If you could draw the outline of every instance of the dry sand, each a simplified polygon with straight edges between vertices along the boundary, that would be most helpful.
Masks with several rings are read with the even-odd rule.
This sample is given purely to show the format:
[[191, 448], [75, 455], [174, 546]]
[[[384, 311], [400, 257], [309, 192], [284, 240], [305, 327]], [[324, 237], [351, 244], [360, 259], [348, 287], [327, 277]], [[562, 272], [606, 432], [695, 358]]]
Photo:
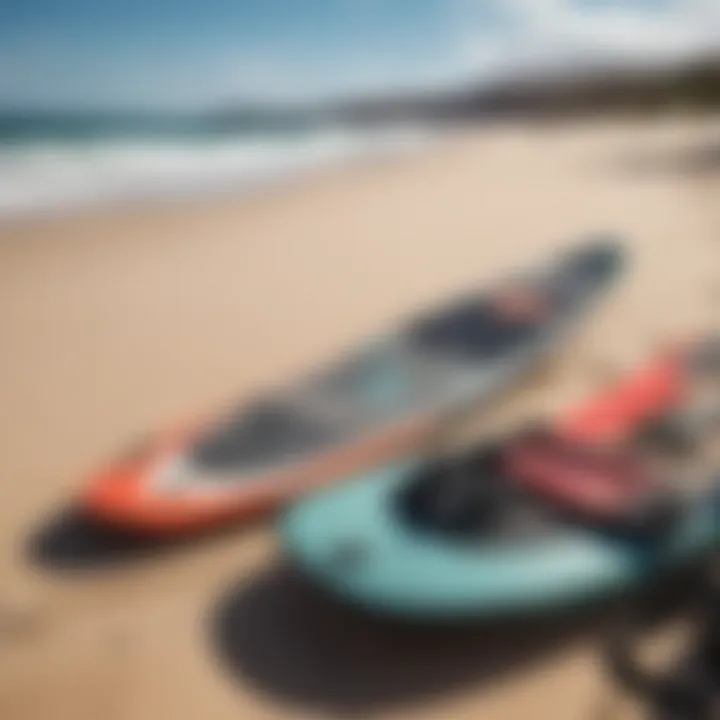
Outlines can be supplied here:
[[587, 231], [607, 229], [625, 234], [636, 264], [628, 280], [573, 342], [551, 383], [527, 394], [527, 405], [550, 409], [596, 383], [598, 367], [616, 367], [646, 356], [664, 337], [717, 322], [720, 299], [720, 130], [718, 122], [675, 119], [652, 122], [506, 127], [456, 135], [409, 157], [336, 171], [274, 192], [164, 207], [106, 210], [0, 225], [0, 713], [2, 720], [131, 720], [338, 718], [353, 710], [362, 717], [570, 720], [601, 719], [604, 687], [592, 653], [592, 623], [508, 635], [424, 633], [378, 627], [304, 594], [273, 563], [273, 539], [268, 527], [242, 528], [196, 544], [154, 549], [136, 558], [125, 546], [95, 545], [52, 522], [85, 473], [140, 433], [310, 367], [406, 312], [524, 261]]

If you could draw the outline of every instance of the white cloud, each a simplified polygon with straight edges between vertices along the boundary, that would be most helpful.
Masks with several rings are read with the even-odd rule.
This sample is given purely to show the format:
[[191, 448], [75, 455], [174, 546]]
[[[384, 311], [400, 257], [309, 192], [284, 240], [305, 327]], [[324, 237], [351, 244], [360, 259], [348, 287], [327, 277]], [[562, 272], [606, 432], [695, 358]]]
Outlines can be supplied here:
[[[484, 0], [485, 8], [490, 1], [506, 14], [508, 31], [498, 37], [479, 28], [473, 37], [472, 30], [461, 44], [462, 61], [468, 74], [478, 74], [491, 77], [499, 73], [531, 69], [541, 70], [568, 69], [594, 65], [644, 65], [678, 61], [711, 50], [720, 51], [720, 0], [676, 0], [639, 3], [626, 0], [596, 0], [592, 3], [575, 0]], [[473, 5], [483, 0], [462, 0], [471, 15]]]

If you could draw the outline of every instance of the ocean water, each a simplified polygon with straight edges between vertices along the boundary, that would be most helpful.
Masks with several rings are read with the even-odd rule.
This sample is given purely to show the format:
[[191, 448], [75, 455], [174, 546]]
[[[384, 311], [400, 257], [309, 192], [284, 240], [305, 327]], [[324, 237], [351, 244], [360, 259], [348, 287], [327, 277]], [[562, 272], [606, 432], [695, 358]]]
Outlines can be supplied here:
[[305, 173], [362, 158], [411, 151], [425, 143], [428, 131], [407, 127], [357, 129], [322, 127], [263, 131], [258, 127], [210, 132], [200, 128], [191, 132], [168, 130], [154, 126], [134, 129], [94, 126], [91, 122], [73, 126], [70, 132], [49, 131], [37, 123], [3, 125], [0, 118], [0, 216], [20, 216], [100, 204], [141, 201], [156, 198], [182, 198], [214, 193], [243, 191], [292, 179]]

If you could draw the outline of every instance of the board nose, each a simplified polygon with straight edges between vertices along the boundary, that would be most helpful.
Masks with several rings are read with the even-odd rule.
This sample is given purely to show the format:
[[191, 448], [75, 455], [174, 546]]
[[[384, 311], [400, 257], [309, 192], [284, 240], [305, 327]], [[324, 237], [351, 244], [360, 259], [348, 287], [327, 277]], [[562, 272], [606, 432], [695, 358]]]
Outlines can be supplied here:
[[627, 258], [625, 247], [619, 235], [608, 233], [601, 233], [591, 237], [587, 243], [580, 248], [570, 253], [570, 265], [574, 273], [583, 276], [586, 280], [600, 282], [609, 280], [624, 268]]

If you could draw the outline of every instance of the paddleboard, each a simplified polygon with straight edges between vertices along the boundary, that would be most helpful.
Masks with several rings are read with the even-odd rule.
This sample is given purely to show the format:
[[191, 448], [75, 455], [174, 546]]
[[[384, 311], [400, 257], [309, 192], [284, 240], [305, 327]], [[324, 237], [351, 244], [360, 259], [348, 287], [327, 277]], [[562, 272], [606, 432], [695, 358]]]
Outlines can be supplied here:
[[133, 531], [158, 534], [186, 534], [265, 513], [311, 489], [379, 463], [422, 442], [448, 412], [470, 403], [481, 403], [510, 386], [555, 348], [570, 329], [578, 324], [621, 274], [625, 264], [623, 246], [614, 240], [592, 238], [560, 252], [545, 263], [511, 275], [491, 287], [470, 291], [441, 307], [428, 311], [373, 339], [331, 366], [278, 390], [266, 392], [199, 425], [160, 432], [140, 448], [93, 474], [80, 497], [84, 510], [97, 521]]

